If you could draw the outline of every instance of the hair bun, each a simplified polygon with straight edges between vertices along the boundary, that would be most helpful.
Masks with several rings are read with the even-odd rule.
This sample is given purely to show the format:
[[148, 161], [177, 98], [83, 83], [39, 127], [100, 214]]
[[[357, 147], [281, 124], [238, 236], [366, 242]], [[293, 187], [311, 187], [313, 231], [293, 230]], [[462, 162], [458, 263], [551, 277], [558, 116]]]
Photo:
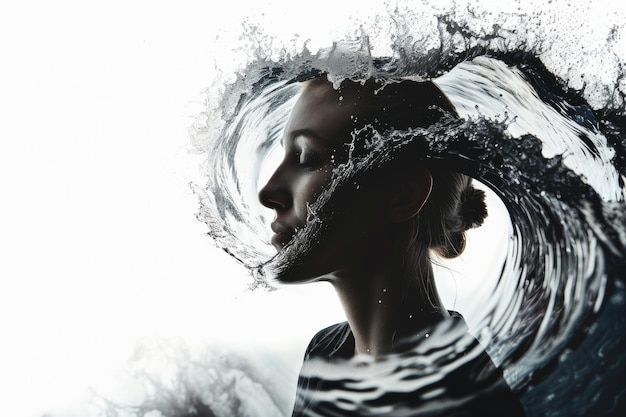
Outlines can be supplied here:
[[483, 224], [484, 221], [487, 216], [487, 209], [485, 201], [485, 191], [475, 188], [470, 185], [461, 194], [460, 216], [461, 218], [464, 230], [478, 227]]

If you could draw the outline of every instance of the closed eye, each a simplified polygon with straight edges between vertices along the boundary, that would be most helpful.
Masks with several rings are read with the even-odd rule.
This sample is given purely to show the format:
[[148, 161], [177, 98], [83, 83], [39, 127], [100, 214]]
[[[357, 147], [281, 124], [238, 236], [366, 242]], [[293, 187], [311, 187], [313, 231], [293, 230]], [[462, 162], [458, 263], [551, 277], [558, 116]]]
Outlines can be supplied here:
[[298, 153], [298, 166], [305, 168], [314, 169], [320, 168], [324, 163], [322, 157], [316, 153], [310, 150], [305, 150]]

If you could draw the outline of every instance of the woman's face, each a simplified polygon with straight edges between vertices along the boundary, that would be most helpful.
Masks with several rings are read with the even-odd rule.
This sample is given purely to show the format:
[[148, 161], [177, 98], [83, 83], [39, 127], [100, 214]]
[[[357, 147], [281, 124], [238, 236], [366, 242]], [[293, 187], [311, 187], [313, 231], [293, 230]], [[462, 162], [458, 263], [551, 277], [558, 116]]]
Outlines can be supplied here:
[[[307, 204], [314, 202], [331, 179], [333, 168], [346, 159], [351, 139], [352, 121], [358, 111], [357, 99], [340, 98], [329, 84], [306, 87], [294, 106], [283, 135], [284, 158], [265, 186], [258, 192], [261, 203], [275, 211], [275, 218], [271, 225], [273, 231], [272, 244], [279, 251], [290, 241], [297, 229], [302, 228], [307, 222]], [[380, 221], [381, 193], [376, 193], [376, 198], [372, 199], [372, 193], [364, 190], [369, 187], [355, 187], [350, 193], [349, 200], [321, 243], [316, 246], [314, 253], [307, 256], [308, 261], [302, 261], [310, 266], [300, 269], [298, 279], [314, 278], [347, 267], [351, 261], [357, 261], [362, 256], [365, 242], [372, 239], [372, 235]]]
[[325, 87], [314, 87], [305, 89], [294, 106], [283, 135], [282, 142], [284, 150], [284, 158], [267, 183], [258, 194], [262, 204], [275, 211], [276, 216], [271, 226], [273, 232], [272, 243], [278, 251], [290, 240], [296, 230], [304, 226], [307, 219], [307, 204], [315, 201], [324, 187], [329, 183], [338, 153], [342, 151], [342, 146], [350, 140], [351, 122], [350, 115], [353, 110], [339, 101], [325, 99]]

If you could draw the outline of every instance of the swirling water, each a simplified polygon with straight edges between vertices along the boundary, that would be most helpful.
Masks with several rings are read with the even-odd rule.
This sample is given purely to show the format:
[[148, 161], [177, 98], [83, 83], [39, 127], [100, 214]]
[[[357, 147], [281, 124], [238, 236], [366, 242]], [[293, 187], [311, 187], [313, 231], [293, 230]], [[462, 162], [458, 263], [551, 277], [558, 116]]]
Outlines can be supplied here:
[[[215, 242], [253, 272], [254, 286], [272, 286], [271, 276], [310, 249], [321, 236], [327, 208], [337, 188], [348, 186], [354, 176], [384, 164], [407, 144], [421, 140], [426, 158], [446, 158], [493, 191], [507, 208], [511, 226], [506, 256], [497, 285], [474, 321], [480, 324], [479, 337], [496, 363], [503, 365], [508, 383], [521, 393], [528, 415], [617, 415], [624, 408], [625, 338], [618, 319], [625, 311], [623, 274], [626, 239], [624, 103], [624, 94], [620, 87], [621, 74], [617, 74], [607, 97], [573, 89], [545, 68], [536, 49], [520, 43], [507, 43], [492, 36], [474, 34], [445, 17], [439, 21], [441, 47], [427, 50], [409, 49], [400, 36], [392, 47], [391, 58], [371, 56], [366, 36], [354, 42], [337, 43], [331, 48], [313, 54], [308, 50], [278, 59], [260, 59], [251, 63], [241, 78], [226, 90], [223, 100], [225, 126], [210, 139], [207, 186], [193, 186], [202, 201], [198, 218], [206, 223]], [[256, 196], [269, 155], [278, 150], [281, 133], [300, 88], [293, 80], [322, 72], [328, 73], [330, 80], [401, 77], [434, 79], [464, 117], [461, 121], [446, 119], [433, 127], [381, 137], [374, 132], [361, 132], [354, 141], [364, 140], [368, 155], [355, 157], [335, 171], [333, 183], [310, 207], [310, 221], [277, 256], [269, 244], [269, 212], [261, 209]], [[379, 388], [403, 391], [400, 381], [381, 378]], [[355, 396], [348, 400], [347, 408], [364, 399]], [[201, 124], [195, 134], [212, 131]]]

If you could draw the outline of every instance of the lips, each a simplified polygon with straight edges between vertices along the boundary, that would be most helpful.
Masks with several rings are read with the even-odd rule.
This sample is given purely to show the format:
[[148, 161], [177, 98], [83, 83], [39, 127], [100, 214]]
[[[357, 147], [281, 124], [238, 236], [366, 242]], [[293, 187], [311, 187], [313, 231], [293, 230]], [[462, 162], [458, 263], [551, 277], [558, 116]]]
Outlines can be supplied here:
[[295, 233], [294, 229], [289, 228], [277, 222], [272, 222], [271, 228], [274, 233], [271, 239], [271, 242], [275, 248], [279, 250], [289, 242]]

